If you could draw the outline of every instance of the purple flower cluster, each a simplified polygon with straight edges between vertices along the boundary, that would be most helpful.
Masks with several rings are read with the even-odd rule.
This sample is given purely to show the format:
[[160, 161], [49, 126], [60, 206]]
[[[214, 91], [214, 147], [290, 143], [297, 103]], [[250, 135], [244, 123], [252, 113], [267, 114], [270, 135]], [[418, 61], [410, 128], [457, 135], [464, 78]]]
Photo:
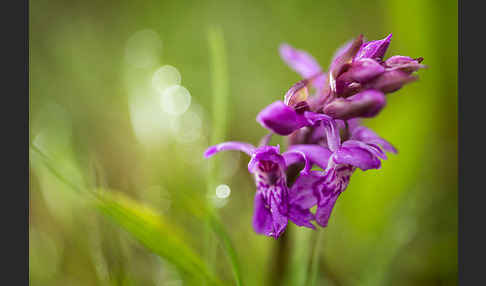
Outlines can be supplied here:
[[[277, 101], [264, 108], [258, 115], [256, 119], [261, 125], [277, 135], [287, 136], [289, 145], [287, 152], [281, 153], [279, 146], [268, 146], [268, 137], [257, 147], [247, 143], [237, 142], [226, 142], [208, 148], [205, 153], [205, 157], [209, 157], [220, 151], [229, 150], [242, 151], [251, 157], [248, 167], [249, 172], [254, 176], [257, 190], [255, 195], [253, 225], [256, 232], [277, 238], [284, 232], [289, 220], [300, 226], [315, 228], [313, 221], [322, 227], [326, 226], [337, 198], [346, 188], [354, 171], [358, 168], [364, 170], [381, 168], [381, 161], [387, 158], [385, 152], [397, 153], [394, 147], [371, 130], [361, 125], [359, 118], [367, 118], [376, 116], [386, 104], [386, 94], [396, 91], [404, 85], [417, 79], [413, 72], [425, 67], [422, 63], [422, 58], [412, 58], [404, 56], [393, 56], [385, 60], [383, 58], [391, 40], [391, 33], [386, 39], [365, 42], [361, 36], [346, 44], [336, 52], [327, 73], [323, 72], [316, 60], [305, 51], [297, 50], [286, 44], [281, 45], [280, 54], [283, 60], [304, 78], [292, 86], [284, 96], [284, 101]], [[288, 169], [292, 166], [298, 166], [302, 168], [295, 178]], [[319, 170], [311, 170], [315, 166]], [[316, 206], [315, 211], [310, 210]]]

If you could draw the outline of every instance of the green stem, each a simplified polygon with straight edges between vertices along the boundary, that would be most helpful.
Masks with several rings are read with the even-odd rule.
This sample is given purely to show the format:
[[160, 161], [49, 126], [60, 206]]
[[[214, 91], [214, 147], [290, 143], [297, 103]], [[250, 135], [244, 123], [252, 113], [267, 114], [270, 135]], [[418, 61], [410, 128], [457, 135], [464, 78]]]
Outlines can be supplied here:
[[317, 235], [316, 237], [314, 246], [312, 259], [311, 264], [310, 282], [308, 285], [314, 286], [317, 285], [318, 279], [319, 259], [322, 246], [322, 239], [324, 231], [322, 230], [317, 230]]
[[[211, 27], [208, 32], [208, 38], [212, 95], [212, 131], [210, 137], [210, 146], [224, 141], [226, 129], [227, 111], [227, 98], [229, 94], [228, 87], [226, 52], [224, 42], [223, 32], [220, 27]], [[207, 191], [206, 190], [210, 212], [215, 214], [210, 199], [213, 195], [219, 178], [219, 166], [217, 160], [214, 158], [208, 161]], [[208, 266], [213, 267], [216, 256], [217, 245], [211, 230], [214, 225], [211, 225], [211, 219], [206, 222], [206, 230], [204, 235], [205, 245], [205, 256]], [[239, 275], [235, 274], [238, 286], [240, 283]], [[225, 239], [223, 243], [227, 242]]]

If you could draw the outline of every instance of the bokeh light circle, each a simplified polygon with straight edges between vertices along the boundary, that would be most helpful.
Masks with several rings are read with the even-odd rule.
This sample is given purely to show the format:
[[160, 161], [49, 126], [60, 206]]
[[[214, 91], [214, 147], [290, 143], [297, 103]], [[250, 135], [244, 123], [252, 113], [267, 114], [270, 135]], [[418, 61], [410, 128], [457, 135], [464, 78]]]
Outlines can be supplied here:
[[185, 87], [179, 85], [175, 85], [165, 89], [161, 95], [160, 102], [162, 110], [171, 115], [180, 115], [186, 112], [189, 107], [191, 103], [191, 96], [189, 92]]

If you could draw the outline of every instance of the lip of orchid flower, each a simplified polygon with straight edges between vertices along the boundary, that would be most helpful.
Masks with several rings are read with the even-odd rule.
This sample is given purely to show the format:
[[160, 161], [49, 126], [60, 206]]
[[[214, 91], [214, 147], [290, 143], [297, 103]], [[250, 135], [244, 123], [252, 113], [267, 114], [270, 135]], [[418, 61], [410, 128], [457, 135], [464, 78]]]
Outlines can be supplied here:
[[[291, 150], [280, 154], [280, 150], [279, 145], [275, 146], [264, 145], [259, 147], [255, 147], [247, 143], [231, 141], [222, 143], [208, 148], [205, 153], [206, 158], [212, 156], [220, 151], [233, 150], [241, 151], [251, 156], [250, 162], [248, 164], [248, 171], [254, 175], [257, 190], [255, 194], [253, 224], [255, 232], [265, 235], [274, 237], [276, 239], [282, 234], [287, 225], [287, 220], [289, 219], [299, 226], [303, 226], [314, 228], [311, 222], [314, 218], [310, 211], [288, 203], [288, 189], [285, 171], [290, 163], [303, 162], [305, 166], [300, 172], [300, 175], [307, 175], [310, 171], [311, 165], [308, 161], [304, 153], [297, 150]], [[270, 136], [265, 136], [262, 142], [266, 142]]]

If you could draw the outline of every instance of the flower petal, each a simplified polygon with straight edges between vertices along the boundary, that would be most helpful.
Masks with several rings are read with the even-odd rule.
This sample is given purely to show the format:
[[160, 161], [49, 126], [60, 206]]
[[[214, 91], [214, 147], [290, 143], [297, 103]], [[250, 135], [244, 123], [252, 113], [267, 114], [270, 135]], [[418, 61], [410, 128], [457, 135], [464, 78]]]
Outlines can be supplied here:
[[256, 192], [254, 200], [254, 206], [253, 225], [255, 233], [263, 234], [269, 236], [274, 233], [273, 226], [273, 221], [271, 213], [269, 207], [269, 205], [265, 199], [262, 192]]
[[289, 147], [289, 151], [299, 151], [304, 154], [307, 159], [310, 163], [310, 164], [314, 164], [318, 166], [323, 169], [326, 169], [331, 152], [329, 149], [318, 145], [310, 144], [300, 144], [298, 145], [293, 145]]
[[361, 83], [368, 81], [377, 76], [385, 72], [385, 68], [381, 64], [374, 60], [369, 58], [364, 58], [353, 62], [349, 70], [342, 74], [340, 77]]
[[390, 33], [387, 37], [381, 40], [377, 40], [364, 43], [363, 44], [358, 52], [354, 58], [354, 61], [364, 58], [371, 58], [380, 61], [382, 60], [384, 55], [387, 50], [391, 40], [392, 36]]
[[335, 204], [340, 194], [340, 192], [334, 192], [330, 190], [323, 193], [322, 197], [319, 198], [319, 200], [318, 205], [316, 210], [315, 219], [318, 224], [323, 227], [327, 227], [329, 219]]
[[257, 122], [261, 124], [264, 127], [280, 135], [288, 135], [294, 131], [309, 124], [307, 119], [301, 114], [298, 114], [293, 108], [286, 105], [281, 101], [277, 101], [264, 108], [257, 116]]
[[315, 227], [311, 222], [315, 217], [311, 212], [309, 209], [304, 209], [297, 206], [290, 205], [289, 210], [288, 219], [289, 219], [294, 223], [299, 226], [308, 227], [312, 229], [315, 229]]
[[362, 142], [353, 140], [349, 140], [344, 142], [340, 149], [335, 152], [332, 157], [334, 162], [338, 164], [348, 164], [359, 168], [363, 170], [373, 169], [377, 169], [381, 167], [381, 162], [377, 154], [378, 151], [373, 149], [369, 146]]
[[304, 78], [308, 78], [320, 73], [322, 70], [320, 66], [316, 60], [308, 53], [302, 50], [298, 50], [294, 48], [288, 44], [282, 44], [279, 49], [280, 54], [281, 58], [285, 61], [287, 65], [293, 69], [298, 73]]
[[263, 189], [258, 189], [254, 201], [254, 208], [253, 225], [255, 232], [269, 236], [273, 236], [276, 240], [283, 232], [287, 226], [288, 218], [287, 220], [288, 207], [287, 190], [286, 185], [278, 185]]
[[372, 144], [377, 144], [381, 146], [385, 151], [393, 153], [397, 153], [397, 151], [395, 147], [390, 143], [384, 139], [378, 136], [375, 132], [368, 128], [364, 126], [356, 126], [352, 128], [351, 129], [351, 139], [352, 139]]
[[385, 66], [389, 69], [398, 69], [405, 72], [409, 74], [422, 68], [426, 68], [426, 66], [419, 63], [423, 60], [423, 58], [415, 59], [405, 56], [401, 56], [397, 55], [389, 58], [385, 61]]
[[389, 70], [385, 72], [376, 78], [369, 82], [366, 86], [368, 88], [379, 90], [385, 93], [390, 93], [399, 90], [402, 86], [406, 84], [417, 80], [418, 78], [398, 69], [393, 70]]
[[305, 153], [300, 151], [301, 150], [288, 150], [281, 155], [285, 158], [285, 163], [287, 167], [291, 165], [292, 164], [299, 163], [303, 162], [305, 164], [304, 168], [301, 172], [301, 174], [305, 174], [309, 172], [312, 167], [312, 165], [311, 161], [307, 158]]
[[256, 148], [253, 145], [246, 143], [243, 142], [229, 141], [212, 146], [205, 150], [204, 157], [208, 158], [221, 151], [232, 150], [242, 151], [243, 152], [249, 155], [253, 155], [252, 154]]
[[336, 79], [340, 74], [345, 66], [351, 63], [353, 58], [360, 48], [362, 44], [363, 40], [363, 36], [361, 35], [354, 40], [348, 43], [337, 51], [331, 63], [329, 70], [329, 83], [332, 91], [336, 93]]
[[272, 192], [270, 192], [270, 209], [272, 216], [274, 233], [272, 234], [276, 240], [281, 234], [282, 234], [286, 227], [288, 222], [287, 213], [288, 215], [288, 201], [286, 188], [284, 192], [283, 185], [282, 188], [278, 188]]
[[308, 174], [299, 176], [289, 190], [289, 204], [292, 205], [297, 206], [303, 209], [307, 209], [312, 207], [317, 204], [317, 199], [314, 193], [319, 183], [324, 179], [320, 172], [316, 171], [312, 171]]
[[279, 145], [275, 146], [262, 146], [255, 149], [248, 165], [248, 169], [250, 173], [253, 173], [256, 167], [260, 161], [268, 161], [276, 164], [281, 171], [285, 170], [285, 161], [283, 157], [280, 153], [280, 149]]
[[339, 130], [335, 121], [333, 120], [330, 121], [322, 124], [325, 128], [326, 137], [327, 141], [327, 144], [330, 150], [333, 152], [337, 150], [341, 144], [341, 140]]
[[338, 98], [326, 105], [323, 111], [325, 113], [336, 119], [340, 119], [344, 120], [359, 117], [372, 117], [377, 115], [386, 104], [386, 99], [384, 94], [377, 90], [369, 89], [347, 98]]

